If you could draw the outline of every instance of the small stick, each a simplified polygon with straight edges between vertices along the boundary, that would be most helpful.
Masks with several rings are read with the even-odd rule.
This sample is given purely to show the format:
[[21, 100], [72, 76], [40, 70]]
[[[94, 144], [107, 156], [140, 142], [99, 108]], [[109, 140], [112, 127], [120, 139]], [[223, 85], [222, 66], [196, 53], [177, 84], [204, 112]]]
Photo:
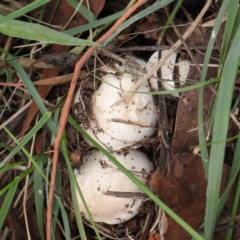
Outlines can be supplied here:
[[[167, 46], [167, 45], [165, 46], [136, 46], [132, 47], [116, 48], [108, 49], [112, 52], [118, 52], [141, 51], [152, 51], [163, 50], [172, 48], [172, 46]], [[196, 45], [198, 46], [188, 46], [189, 49], [198, 50], [206, 50], [207, 47], [205, 46], [200, 46]], [[182, 46], [181, 45], [178, 49], [182, 50], [186, 50], [186, 47]], [[214, 49], [218, 49], [215, 45]]]
[[[42, 85], [55, 85], [64, 84], [71, 81], [73, 74], [69, 74], [67, 75], [61, 76], [40, 80], [33, 82], [33, 85], [37, 86]], [[25, 84], [23, 83], [12, 83], [0, 82], [0, 86], [12, 86], [16, 87], [25, 86]], [[83, 76], [82, 72], [81, 75]]]
[[140, 192], [124, 192], [116, 191], [112, 191], [107, 190], [107, 191], [102, 193], [105, 195], [121, 198], [135, 198], [133, 197], [139, 198], [146, 197], [148, 196], [144, 193]]
[[[46, 236], [46, 240], [51, 240], [51, 236], [52, 214], [52, 206], [54, 195], [54, 188], [58, 161], [60, 144], [63, 132], [67, 121], [74, 92], [79, 75], [81, 69], [83, 65], [92, 54], [97, 47], [91, 45], [79, 61], [76, 63], [73, 77], [70, 86], [67, 98], [61, 113], [61, 116], [59, 122], [59, 129], [54, 144], [54, 150], [52, 170], [51, 175], [51, 179], [49, 191], [49, 196], [47, 210]], [[146, 1], [144, 0], [138, 0], [134, 5], [129, 8], [121, 18], [117, 20], [115, 24], [101, 37], [95, 42], [101, 44], [118, 29], [121, 24], [138, 8]]]

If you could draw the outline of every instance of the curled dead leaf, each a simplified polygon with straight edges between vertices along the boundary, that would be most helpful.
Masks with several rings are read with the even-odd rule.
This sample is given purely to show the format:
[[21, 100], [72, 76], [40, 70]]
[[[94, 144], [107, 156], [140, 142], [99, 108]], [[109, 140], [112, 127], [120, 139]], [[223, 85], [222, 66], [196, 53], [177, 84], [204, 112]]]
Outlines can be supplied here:
[[[170, 165], [170, 169], [166, 177], [162, 176], [158, 168], [152, 175], [149, 184], [153, 190], [161, 200], [193, 228], [197, 230], [204, 220], [206, 199], [207, 180], [203, 168], [201, 156], [195, 156], [189, 153], [184, 153], [182, 154], [176, 154], [171, 161]], [[168, 230], [165, 236], [166, 240], [179, 239], [191, 239], [191, 236], [179, 225], [170, 217], [168, 219], [169, 225]], [[223, 170], [221, 189], [221, 194], [226, 187], [230, 170], [229, 166], [225, 164]], [[231, 204], [233, 198], [229, 198], [225, 208], [228, 209], [228, 214], [224, 213], [224, 218], [230, 214]], [[226, 233], [223, 232], [221, 236], [222, 236]]]

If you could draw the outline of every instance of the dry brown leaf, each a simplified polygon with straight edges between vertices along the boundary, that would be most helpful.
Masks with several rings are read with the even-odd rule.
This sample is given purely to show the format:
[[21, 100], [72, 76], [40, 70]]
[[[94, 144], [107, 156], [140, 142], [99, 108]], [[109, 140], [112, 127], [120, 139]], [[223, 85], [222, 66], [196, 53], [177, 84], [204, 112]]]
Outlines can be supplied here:
[[[182, 93], [178, 105], [177, 113], [176, 118], [175, 128], [171, 151], [171, 157], [178, 153], [188, 152], [192, 152], [194, 150], [190, 148], [199, 144], [198, 138], [198, 103], [199, 93], [198, 88], [190, 91]], [[204, 114], [204, 118], [206, 118], [211, 102], [213, 95], [211, 91], [206, 87], [204, 91], [204, 107], [203, 112]]]
[[[175, 155], [170, 164], [170, 170], [166, 177], [163, 177], [158, 170], [153, 174], [149, 183], [151, 187], [160, 199], [177, 214], [192, 227], [195, 229], [199, 228], [204, 219], [205, 211], [206, 194], [207, 184], [206, 178], [203, 169], [201, 157], [188, 153], [184, 153]], [[172, 218], [168, 217], [169, 226], [166, 235], [166, 240], [179, 239], [185, 239], [183, 240], [191, 239], [191, 236], [179, 225], [175, 222]], [[226, 165], [224, 165], [221, 188], [221, 193], [226, 188], [230, 167]], [[232, 199], [229, 199], [225, 207], [230, 209]]]
[[148, 240], [161, 240], [160, 234], [158, 233], [154, 234], [154, 235], [151, 233], [149, 233], [149, 237]]
[[46, 132], [44, 129], [39, 136], [37, 138], [35, 145], [35, 152], [36, 154], [40, 154], [44, 149], [45, 148], [46, 136]]

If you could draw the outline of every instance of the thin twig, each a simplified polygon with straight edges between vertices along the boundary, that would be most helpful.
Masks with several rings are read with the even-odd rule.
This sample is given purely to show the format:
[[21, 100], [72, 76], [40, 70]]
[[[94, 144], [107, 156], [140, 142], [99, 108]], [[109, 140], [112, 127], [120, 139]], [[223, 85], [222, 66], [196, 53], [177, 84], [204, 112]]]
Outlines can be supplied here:
[[[115, 48], [116, 47], [108, 49], [112, 52], [118, 52], [141, 51], [151, 51], [162, 50], [169, 49], [173, 46], [169, 46], [166, 45], [162, 46], [135, 46], [131, 47]], [[197, 50], [195, 49], [202, 50], [206, 50], [207, 47], [205, 46], [201, 46], [197, 45], [195, 46], [188, 46], [189, 49], [192, 49]], [[183, 46], [182, 46], [177, 49], [185, 50], [187, 48]], [[215, 45], [214, 49], [218, 49]]]
[[[73, 77], [73, 74], [69, 74], [67, 75], [61, 76], [45, 79], [33, 82], [33, 85], [37, 86], [42, 85], [55, 85], [64, 84], [68, 82], [70, 82]], [[25, 84], [23, 83], [12, 83], [0, 82], [0, 86], [13, 86], [17, 87], [18, 86], [25, 86]], [[85, 74], [85, 72], [81, 72], [80, 75], [80, 76], [84, 76], [82, 75]]]
[[[173, 20], [171, 23], [171, 25], [172, 27], [179, 39], [179, 41], [180, 39], [182, 43], [186, 50], [192, 61], [195, 65], [197, 69], [199, 72], [200, 74], [201, 72], [201, 70], [199, 65], [193, 55], [191, 51], [187, 45], [185, 41], [182, 37], [181, 34], [175, 24]], [[168, 17], [169, 15], [169, 13], [167, 9], [166, 8], [166, 13]]]
[[3, 107], [1, 114], [0, 113], [0, 118], [1, 120], [6, 108], [9, 108], [7, 109], [11, 112], [10, 104], [14, 96], [17, 89], [15, 88], [12, 92], [12, 93], [8, 100], [5, 101], [5, 99], [2, 95], [2, 90], [0, 90], [0, 95], [2, 98], [4, 102], [4, 109]]
[[[60, 144], [61, 140], [67, 121], [74, 92], [79, 75], [81, 69], [83, 65], [91, 55], [96, 48], [95, 46], [91, 46], [85, 53], [82, 57], [76, 64], [72, 81], [71, 82], [67, 98], [61, 113], [59, 124], [59, 129], [54, 144], [54, 150], [52, 170], [51, 175], [51, 179], [49, 191], [49, 196], [47, 210], [46, 236], [47, 240], [51, 240], [51, 233], [52, 211], [52, 206], [54, 195], [54, 188], [58, 161]], [[118, 29], [121, 24], [138, 8], [146, 1], [144, 0], [139, 0], [132, 6], [131, 6], [121, 18], [117, 20], [115, 24], [101, 37], [95, 42], [101, 44]]]
[[0, 125], [0, 130], [1, 130], [5, 127], [11, 122], [15, 119], [21, 114], [28, 108], [29, 108], [32, 102], [32, 100], [31, 100], [26, 104], [14, 114], [3, 123]]

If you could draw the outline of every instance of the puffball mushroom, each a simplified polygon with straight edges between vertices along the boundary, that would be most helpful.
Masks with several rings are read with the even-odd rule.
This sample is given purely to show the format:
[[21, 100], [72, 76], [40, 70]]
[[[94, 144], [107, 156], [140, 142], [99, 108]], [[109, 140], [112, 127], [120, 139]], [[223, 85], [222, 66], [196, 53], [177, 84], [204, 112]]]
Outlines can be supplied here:
[[[91, 99], [92, 103], [92, 119], [89, 118], [89, 123], [90, 127], [86, 130], [89, 135], [103, 146], [109, 150], [117, 151], [125, 147], [129, 147], [142, 140], [150, 136], [154, 133], [157, 120], [155, 113], [155, 106], [153, 96], [147, 93], [150, 92], [150, 87], [148, 83], [144, 83], [138, 88], [137, 92], [146, 92], [147, 94], [135, 93], [128, 103], [122, 102], [118, 103], [126, 92], [131, 90], [143, 75], [142, 71], [131, 68], [128, 64], [122, 65], [115, 63], [114, 68], [108, 67], [103, 69], [106, 74], [101, 78], [104, 80], [101, 84], [98, 90], [95, 91]], [[128, 56], [128, 60], [139, 64], [142, 68], [147, 66], [145, 61], [136, 58]], [[79, 95], [75, 95], [74, 103], [79, 102]], [[116, 71], [120, 71], [123, 73], [120, 73]]]
[[[83, 157], [83, 164], [80, 169], [80, 173], [77, 169], [74, 171], [76, 178], [92, 217], [95, 222], [103, 222], [109, 224], [116, 224], [127, 221], [136, 215], [139, 211], [139, 209], [143, 201], [144, 197], [138, 196], [134, 196], [134, 193], [141, 193], [141, 190], [104, 155], [99, 150], [94, 150]], [[126, 153], [122, 152], [114, 153], [115, 158], [126, 168], [130, 171], [144, 184], [146, 183], [146, 177], [154, 167], [145, 154], [135, 150], [130, 150]], [[123, 192], [128, 193], [132, 193], [132, 196], [128, 197], [121, 197], [114, 195], [105, 195], [110, 192], [114, 192], [115, 194]], [[77, 197], [80, 211], [88, 218], [84, 207], [79, 195], [77, 193]]]
[[[163, 79], [162, 84], [163, 87], [167, 90], [175, 90], [175, 83], [173, 78], [174, 74], [174, 64], [176, 63], [177, 53], [178, 52], [173, 52], [167, 59], [165, 63], [161, 66], [161, 79]], [[188, 74], [190, 70], [190, 61], [188, 60], [180, 60], [179, 63], [178, 69], [180, 85], [184, 85], [187, 79]], [[155, 65], [156, 65], [159, 60], [158, 55], [159, 55], [159, 51], [155, 51], [151, 56], [147, 64], [146, 70], [148, 71]], [[150, 81], [152, 86], [157, 89], [157, 83], [156, 81], [153, 77]], [[161, 53], [161, 58], [165, 56], [169, 51], [170, 50], [162, 50]], [[176, 93], [172, 93], [171, 95], [178, 98], [180, 94]], [[157, 76], [156, 71], [153, 75]]]
[[180, 85], [183, 86], [185, 85], [190, 69], [190, 63], [192, 63], [188, 60], [181, 60], [179, 63], [179, 77]]
[[[177, 54], [176, 52], [173, 52], [168, 58], [164, 64], [164, 65], [161, 66], [161, 79], [163, 79], [162, 84], [163, 87], [167, 90], [174, 90], [175, 88], [175, 84], [173, 80], [174, 69], [174, 65], [171, 65], [175, 63]], [[148, 71], [155, 65], [156, 65], [159, 60], [159, 51], [155, 51], [151, 56], [147, 64], [147, 71]], [[153, 78], [149, 81], [151, 81], [151, 85], [153, 85], [157, 90], [158, 88], [158, 86], [157, 81]], [[167, 54], [169, 50], [162, 50], [161, 53], [161, 57], [163, 57]], [[170, 94], [174, 97], [179, 97], [178, 93], [172, 93], [174, 94]], [[154, 75], [157, 76], [156, 72], [155, 71]]]
[[[161, 68], [161, 78], [165, 80], [162, 84], [165, 89], [170, 90], [174, 90], [175, 88], [175, 82], [173, 81], [174, 69], [174, 65], [176, 62], [177, 53], [175, 52], [173, 52], [168, 58], [165, 63]], [[170, 51], [168, 50], [162, 50], [161, 53], [161, 57], [163, 57]], [[179, 97], [179, 94], [177, 93], [173, 93], [172, 96], [177, 97]]]

